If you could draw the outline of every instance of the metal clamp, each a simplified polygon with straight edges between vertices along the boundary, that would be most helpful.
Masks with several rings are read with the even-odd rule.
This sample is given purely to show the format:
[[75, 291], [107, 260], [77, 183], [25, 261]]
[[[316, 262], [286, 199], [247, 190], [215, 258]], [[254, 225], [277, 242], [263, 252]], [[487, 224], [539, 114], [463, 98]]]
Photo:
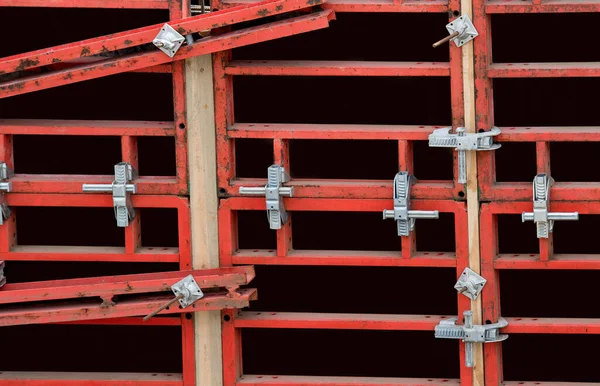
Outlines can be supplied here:
[[552, 178], [545, 174], [537, 174], [533, 182], [533, 212], [522, 212], [522, 221], [533, 221], [537, 227], [537, 238], [548, 238], [550, 233], [553, 231], [554, 221], [558, 220], [575, 221], [579, 219], [578, 212], [548, 212], [548, 204], [550, 197], [550, 188], [554, 181]]
[[407, 172], [398, 172], [394, 179], [394, 191], [393, 195], [394, 205], [394, 210], [383, 210], [383, 219], [395, 219], [397, 223], [397, 228], [398, 236], [409, 236], [410, 232], [414, 230], [416, 219], [439, 219], [439, 211], [432, 211], [410, 210], [410, 192], [411, 182], [414, 182], [414, 177]]
[[293, 197], [293, 187], [285, 187], [281, 185], [290, 180], [290, 176], [282, 166], [274, 164], [268, 168], [268, 184], [264, 187], [240, 187], [238, 192], [242, 195], [257, 196], [266, 196], [266, 205], [268, 218], [271, 229], [281, 229], [282, 225], [287, 222], [288, 216], [283, 203], [282, 197]]
[[463, 127], [456, 128], [456, 133], [450, 133], [451, 127], [436, 129], [433, 133], [429, 135], [429, 147], [440, 147], [455, 148], [458, 152], [458, 183], [466, 183], [466, 151], [480, 151], [495, 150], [501, 147], [501, 145], [493, 142], [493, 137], [501, 133], [500, 129], [496, 127], [492, 127], [490, 131], [479, 133], [466, 133], [466, 129]]
[[485, 285], [487, 280], [478, 274], [474, 271], [467, 267], [462, 273], [454, 287], [458, 292], [466, 296], [472, 300], [476, 300]]
[[0, 261], [0, 287], [2, 287], [5, 283], [6, 285], [6, 278], [4, 275], [4, 271], [5, 265], [4, 261]]
[[137, 184], [129, 183], [137, 177], [137, 173], [129, 163], [123, 162], [114, 165], [115, 179], [112, 184], [83, 184], [83, 192], [112, 192], [115, 215], [117, 222], [117, 226], [122, 227], [127, 227], [130, 221], [135, 218], [135, 212], [131, 200], [131, 194], [137, 193]]
[[172, 58], [176, 53], [179, 49], [185, 40], [185, 38], [168, 24], [164, 24], [164, 25], [154, 39], [153, 44], [170, 57]]
[[473, 325], [472, 320], [473, 314], [471, 310], [468, 310], [463, 313], [464, 317], [464, 325], [457, 325], [458, 318], [454, 318], [443, 320], [435, 327], [435, 338], [450, 339], [461, 339], [465, 344], [465, 350], [466, 366], [471, 368], [475, 366], [474, 359], [474, 350], [473, 343], [480, 343], [499, 342], [507, 339], [509, 335], [500, 334], [499, 330], [504, 327], [508, 326], [508, 322], [503, 318], [499, 318], [497, 323], [481, 325]]
[[5, 197], [3, 193], [6, 192], [11, 192], [12, 188], [12, 182], [6, 181], [14, 175], [14, 174], [5, 162], [0, 162], [0, 226], [10, 217], [11, 213], [10, 207], [7, 205]]
[[163, 310], [166, 309], [176, 302], [179, 301], [181, 308], [185, 308], [204, 297], [204, 294], [192, 275], [189, 275], [171, 286], [171, 289], [176, 296], [174, 298], [143, 318], [143, 321], [146, 321], [159, 313]]
[[459, 47], [474, 39], [478, 34], [478, 33], [468, 15], [465, 14], [454, 20], [445, 26], [446, 28], [450, 34], [450, 35], [431, 45], [435, 48], [446, 42], [451, 40]]

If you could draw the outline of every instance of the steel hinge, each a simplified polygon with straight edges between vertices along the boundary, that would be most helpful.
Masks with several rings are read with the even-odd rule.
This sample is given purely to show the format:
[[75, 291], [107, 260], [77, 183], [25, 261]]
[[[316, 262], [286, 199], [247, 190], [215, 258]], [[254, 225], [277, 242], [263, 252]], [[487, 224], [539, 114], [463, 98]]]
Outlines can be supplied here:
[[168, 24], [164, 24], [160, 31], [154, 39], [152, 43], [168, 56], [172, 58], [176, 53], [186, 39], [184, 36], [183, 36]]
[[495, 150], [501, 147], [501, 145], [493, 142], [493, 137], [501, 133], [500, 129], [496, 127], [492, 127], [490, 131], [478, 133], [466, 133], [466, 129], [463, 127], [456, 128], [456, 133], [450, 133], [451, 127], [436, 129], [433, 133], [429, 135], [429, 147], [440, 147], [453, 148], [458, 151], [458, 183], [466, 183], [466, 151], [482, 151]]
[[11, 192], [12, 188], [12, 184], [10, 181], [6, 181], [14, 175], [13, 171], [11, 170], [5, 162], [0, 162], [0, 226], [9, 218], [11, 214], [11, 210], [6, 201], [5, 192]]
[[114, 211], [118, 227], [127, 227], [130, 221], [135, 218], [135, 211], [131, 199], [131, 194], [137, 193], [137, 184], [131, 183], [131, 181], [137, 178], [137, 171], [128, 163], [122, 162], [114, 165], [115, 178], [112, 184], [83, 184], [83, 192], [112, 192]]
[[464, 325], [457, 325], [458, 318], [456, 317], [450, 319], [442, 320], [435, 328], [435, 338], [450, 339], [461, 339], [465, 344], [466, 367], [474, 367], [474, 348], [473, 343], [485, 343], [505, 341], [509, 335], [500, 334], [500, 329], [506, 327], [509, 323], [503, 318], [499, 318], [497, 323], [481, 325], [472, 325], [473, 312], [470, 310], [463, 312], [464, 320]]
[[416, 219], [439, 219], [439, 211], [410, 210], [410, 191], [411, 185], [414, 181], [414, 177], [407, 172], [400, 172], [395, 175], [394, 181], [393, 194], [394, 206], [394, 210], [383, 210], [383, 219], [395, 219], [397, 223], [397, 228], [398, 236], [409, 236], [410, 232], [414, 230]]
[[554, 181], [551, 177], [546, 174], [537, 174], [533, 182], [533, 212], [522, 212], [522, 221], [532, 221], [536, 224], [537, 230], [537, 238], [548, 238], [550, 233], [553, 231], [554, 221], [575, 221], [579, 219], [578, 212], [549, 212], [550, 189]]
[[286, 187], [281, 185], [290, 180], [290, 176], [282, 166], [274, 164], [268, 168], [268, 181], [266, 187], [240, 187], [239, 190], [240, 195], [261, 196], [265, 196], [268, 220], [271, 229], [281, 229], [282, 225], [287, 223], [288, 215], [285, 209], [282, 197], [293, 197], [293, 187]]

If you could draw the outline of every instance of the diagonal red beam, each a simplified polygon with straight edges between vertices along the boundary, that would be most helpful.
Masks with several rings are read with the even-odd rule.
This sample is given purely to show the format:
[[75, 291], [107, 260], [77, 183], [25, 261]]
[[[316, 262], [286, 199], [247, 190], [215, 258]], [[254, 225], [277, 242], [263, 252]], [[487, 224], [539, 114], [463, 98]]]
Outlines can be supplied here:
[[[22, 305], [0, 308], [0, 327], [16, 325], [54, 323], [73, 321], [80, 321], [110, 318], [118, 318], [147, 315], [173, 298], [172, 294], [117, 301], [114, 305], [107, 306], [97, 302], [83, 300], [77, 303], [62, 304]], [[209, 293], [188, 307], [182, 308], [175, 306], [161, 311], [161, 315], [167, 314], [216, 310], [231, 308], [241, 308], [249, 306], [249, 302], [256, 299], [256, 289], [243, 289], [238, 292], [238, 296], [231, 297], [226, 291], [215, 293]]]
[[21, 78], [0, 84], [0, 99], [12, 96], [116, 74], [140, 69], [174, 61], [230, 49], [293, 35], [329, 27], [329, 21], [335, 18], [334, 12], [328, 10], [311, 14], [227, 33], [217, 36], [202, 39], [191, 45], [182, 46], [173, 59], [160, 51], [156, 51], [134, 54], [104, 61], [75, 67], [51, 73], [41, 74], [25, 78]]
[[134, 294], [170, 291], [170, 287], [178, 281], [191, 274], [201, 288], [234, 287], [247, 284], [254, 278], [254, 268], [250, 266], [239, 267], [186, 271], [161, 272], [157, 273], [111, 276], [48, 281], [32, 282], [5, 285], [0, 292], [0, 304], [39, 301], [91, 297], [110, 297], [116, 295], [125, 294], [129, 295]]
[[[16, 72], [47, 65], [90, 56], [145, 44], [152, 42], [164, 24], [156, 24], [150, 26], [134, 29], [127, 31], [84, 40], [7, 57], [0, 61], [0, 74]], [[186, 35], [208, 29], [227, 26], [238, 23], [289, 12], [322, 4], [325, 0], [269, 0], [258, 3], [246, 5], [173, 21], [167, 23], [182, 35]]]

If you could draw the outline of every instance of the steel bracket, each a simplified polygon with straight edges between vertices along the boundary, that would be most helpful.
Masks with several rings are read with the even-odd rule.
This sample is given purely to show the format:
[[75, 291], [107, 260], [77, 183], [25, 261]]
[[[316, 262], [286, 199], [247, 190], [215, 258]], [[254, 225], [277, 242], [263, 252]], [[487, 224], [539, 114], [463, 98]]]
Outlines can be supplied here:
[[445, 127], [447, 128], [436, 129], [433, 133], [429, 135], [429, 147], [440, 147], [453, 148], [458, 151], [458, 183], [466, 183], [466, 151], [484, 151], [495, 150], [501, 147], [501, 145], [493, 142], [493, 137], [501, 133], [500, 129], [496, 127], [492, 127], [490, 131], [479, 133], [466, 133], [466, 129], [463, 127], [456, 128], [456, 133], [450, 133], [453, 127]]
[[171, 58], [175, 55], [185, 40], [185, 37], [179, 33], [168, 24], [164, 24], [164, 25], [154, 39], [152, 43]]
[[487, 280], [478, 274], [474, 271], [467, 267], [462, 273], [454, 287], [458, 292], [466, 296], [472, 300], [476, 300], [485, 285]]
[[549, 212], [550, 189], [554, 181], [551, 177], [546, 174], [537, 174], [533, 182], [533, 212], [522, 212], [522, 221], [532, 221], [536, 224], [537, 230], [537, 238], [548, 238], [550, 233], [553, 231], [554, 221], [559, 220], [574, 221], [578, 220], [578, 212], [569, 212], [565, 213], [555, 212]]
[[407, 172], [398, 172], [394, 179], [394, 190], [393, 194], [394, 206], [394, 210], [383, 210], [383, 219], [396, 219], [398, 236], [409, 236], [410, 232], [414, 230], [416, 219], [439, 219], [439, 211], [428, 211], [410, 210], [410, 191], [411, 185], [414, 181], [414, 177]]
[[281, 185], [290, 180], [290, 176], [282, 166], [274, 164], [268, 168], [268, 181], [266, 187], [240, 187], [238, 192], [242, 195], [261, 196], [266, 196], [266, 206], [268, 219], [271, 229], [281, 229], [282, 225], [286, 223], [288, 219], [288, 215], [285, 209], [282, 197], [293, 197], [293, 187], [286, 187]]
[[[5, 196], [4, 195], [5, 192], [11, 192], [12, 188], [12, 184], [10, 181], [6, 181], [14, 175], [13, 171], [9, 168], [7, 164], [3, 162], [0, 162], [0, 226], [9, 218], [11, 214], [11, 208], [7, 205]], [[1, 275], [0, 277], [0, 283], [1, 281]]]
[[458, 35], [450, 39], [457, 45], [455, 46], [460, 47], [473, 39], [479, 35], [468, 15], [465, 14], [446, 25], [446, 28], [451, 35], [458, 33]]
[[176, 296], [182, 295], [182, 298], [179, 299], [179, 302], [182, 308], [187, 307], [195, 302], [200, 299], [204, 297], [204, 295], [199, 286], [192, 275], [189, 275], [184, 278], [171, 286], [171, 289]]
[[135, 211], [131, 199], [131, 194], [137, 193], [137, 184], [129, 183], [133, 180], [137, 178], [137, 173], [133, 167], [128, 163], [124, 162], [120, 162], [114, 166], [115, 178], [112, 184], [83, 184], [83, 192], [112, 192], [115, 215], [118, 227], [127, 227], [130, 221], [135, 218]]
[[508, 322], [503, 318], [499, 318], [497, 323], [481, 325], [473, 325], [472, 320], [473, 314], [471, 310], [468, 310], [463, 313], [464, 317], [464, 325], [457, 325], [458, 317], [442, 320], [435, 328], [435, 338], [450, 339], [461, 339], [466, 345], [465, 349], [466, 363], [466, 367], [474, 367], [474, 350], [473, 343], [485, 343], [505, 341], [509, 335], [500, 334], [500, 329], [508, 326]]
[[0, 261], [0, 287], [2, 287], [5, 283], [6, 285], [6, 278], [4, 275], [4, 269], [5, 265], [4, 261]]

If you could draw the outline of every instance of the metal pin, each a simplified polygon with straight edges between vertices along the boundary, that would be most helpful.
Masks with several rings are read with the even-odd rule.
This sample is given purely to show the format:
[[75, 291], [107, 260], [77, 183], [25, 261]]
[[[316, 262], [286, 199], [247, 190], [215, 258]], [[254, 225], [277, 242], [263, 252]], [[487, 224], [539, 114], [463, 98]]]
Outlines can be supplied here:
[[455, 31], [455, 32], [448, 36], [438, 41], [431, 46], [434, 48], [435, 48], [447, 42], [456, 37], [460, 34], [458, 31]]
[[184, 294], [179, 294], [178, 296], [161, 306], [157, 309], [143, 318], [143, 322], [148, 320], [162, 311], [170, 306], [184, 297]]

